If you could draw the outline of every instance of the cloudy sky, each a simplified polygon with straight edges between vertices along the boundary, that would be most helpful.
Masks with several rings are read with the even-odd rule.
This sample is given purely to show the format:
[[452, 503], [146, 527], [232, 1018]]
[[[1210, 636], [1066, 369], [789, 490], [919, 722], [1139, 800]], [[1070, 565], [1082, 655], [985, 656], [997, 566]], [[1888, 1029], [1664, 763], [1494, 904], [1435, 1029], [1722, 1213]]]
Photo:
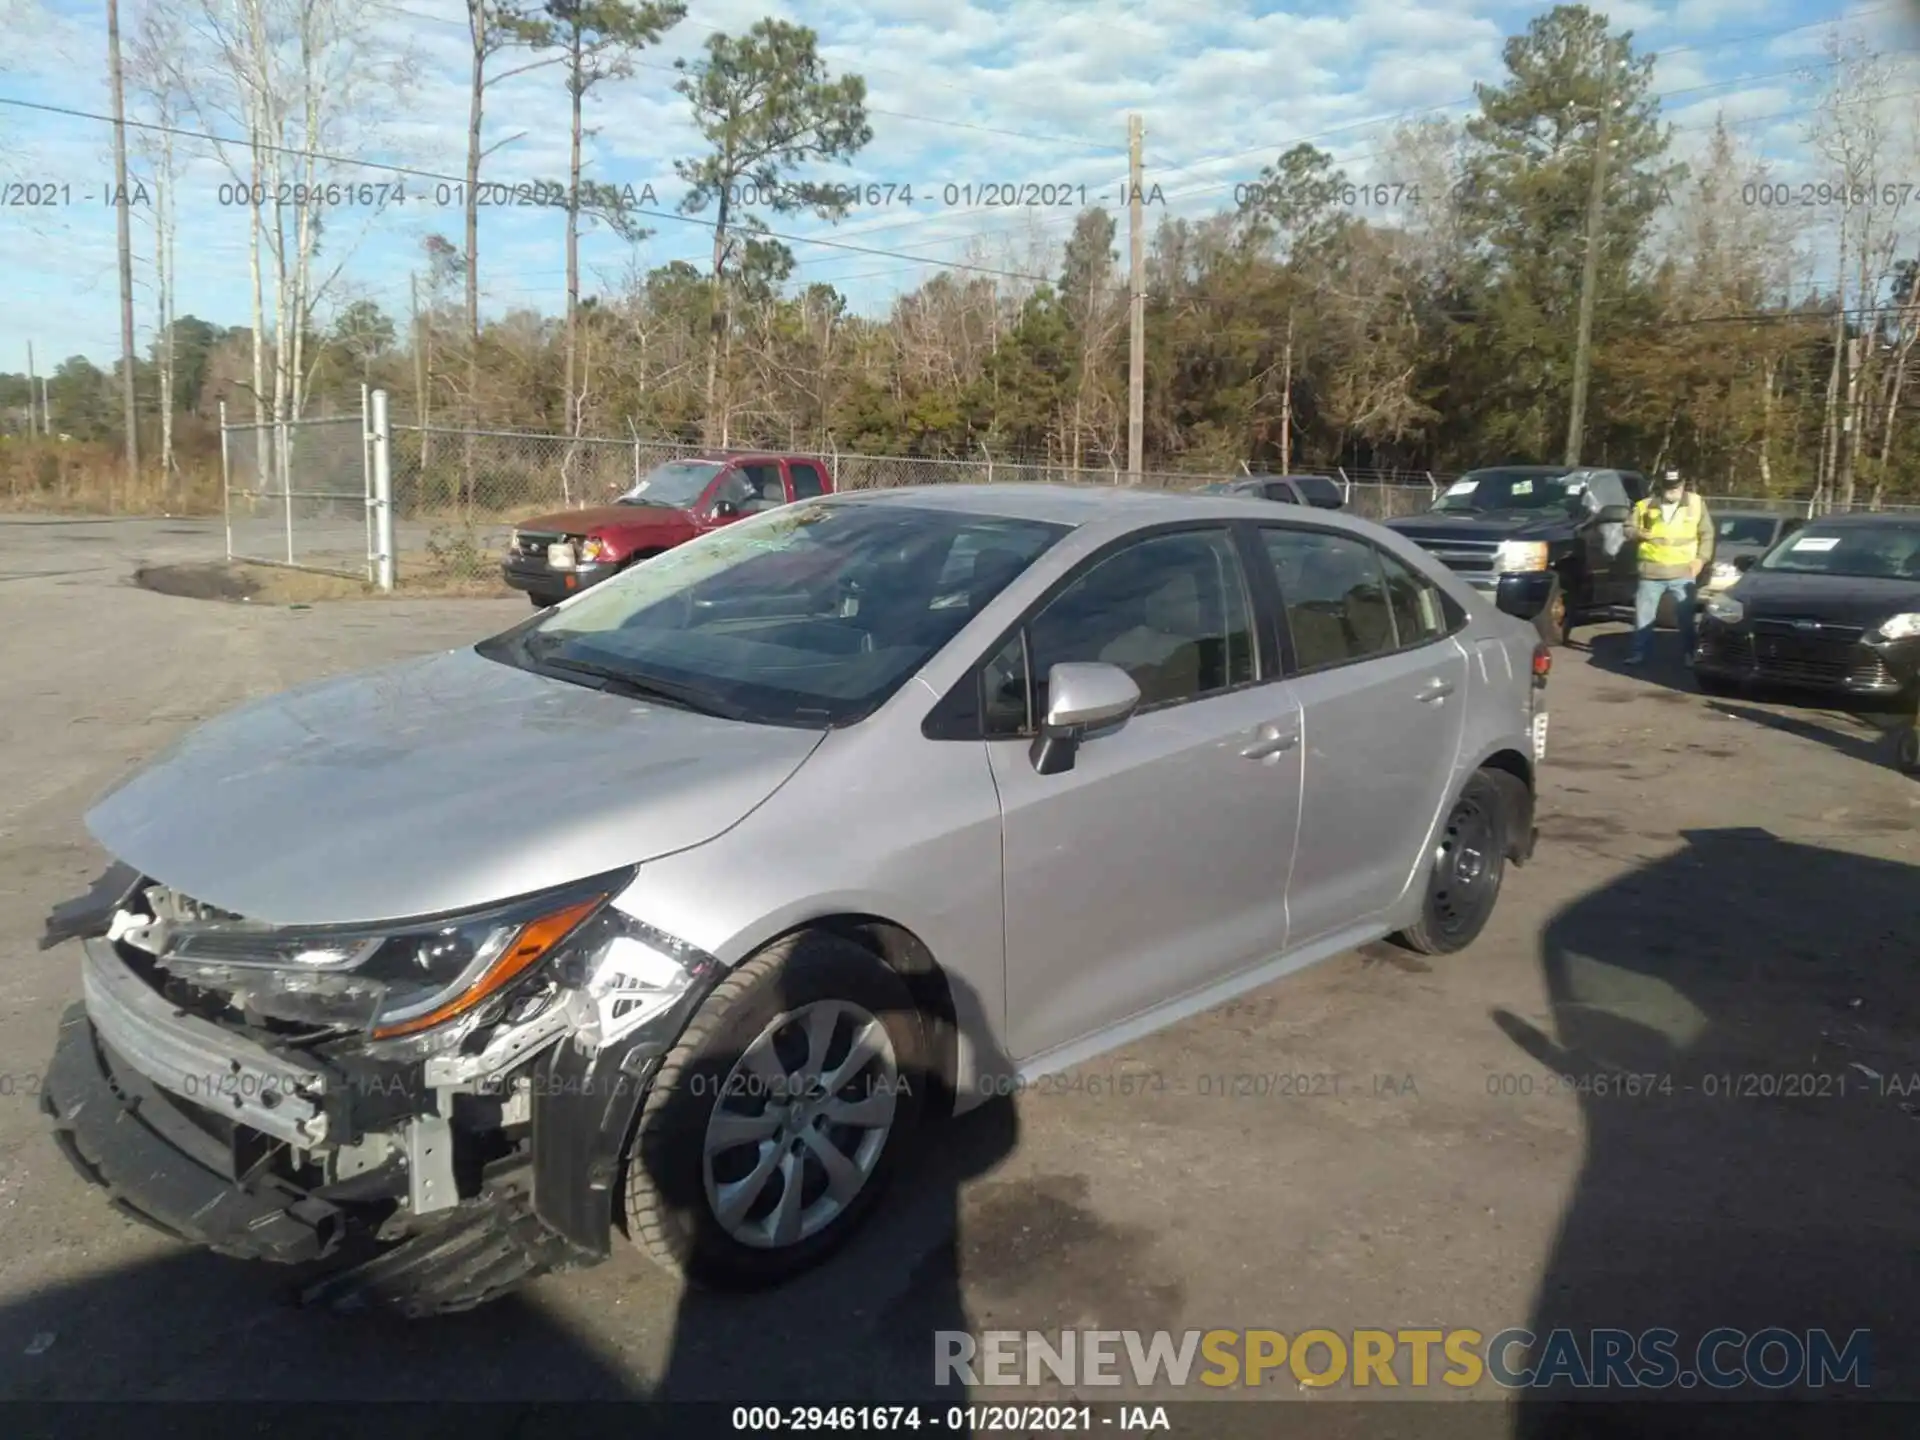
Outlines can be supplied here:
[[[637, 249], [601, 232], [582, 246], [586, 289], [614, 286], [630, 268], [704, 259], [711, 231], [674, 213], [684, 192], [671, 163], [698, 150], [671, 67], [717, 31], [736, 32], [769, 13], [814, 27], [831, 68], [866, 77], [874, 140], [837, 178], [871, 188], [841, 224], [774, 217], [800, 262], [795, 279], [834, 283], [869, 311], [951, 262], [1024, 270], [1038, 246], [1064, 238], [1081, 203], [1123, 206], [1128, 113], [1144, 116], [1147, 184], [1160, 187], [1148, 216], [1219, 209], [1283, 149], [1305, 139], [1336, 153], [1352, 177], [1393, 183], [1384, 141], [1402, 118], [1470, 113], [1474, 84], [1502, 79], [1501, 45], [1544, 7], [1512, 0], [1303, 0], [871, 0], [854, 6], [810, 0], [692, 0], [688, 16], [627, 80], [609, 82], [588, 101], [588, 174], [632, 192], [656, 232]], [[41, 371], [74, 352], [105, 362], [119, 349], [110, 127], [93, 117], [109, 111], [104, 8], [91, 0], [0, 0], [10, 44], [0, 55], [0, 246], [0, 370], [24, 370], [30, 341]], [[324, 178], [356, 186], [327, 220], [328, 308], [366, 297], [403, 316], [429, 234], [459, 238], [467, 108], [467, 41], [462, 0], [336, 0], [347, 36], [328, 65], [337, 96]], [[1598, 7], [1658, 57], [1655, 84], [1683, 158], [1703, 141], [1719, 111], [1788, 178], [1818, 177], [1806, 140], [1827, 28], [1842, 17], [1892, 51], [1920, 48], [1900, 3], [1826, 0], [1619, 0]], [[234, 325], [249, 320], [246, 211], [232, 204], [232, 173], [210, 142], [178, 138], [179, 312]], [[483, 207], [481, 257], [485, 309], [560, 308], [564, 299], [563, 216], [521, 202]], [[488, 93], [488, 179], [527, 186], [566, 175], [567, 98], [555, 66], [511, 78]], [[140, 344], [151, 334], [151, 219], [134, 211]], [[176, 122], [187, 130], [237, 135], [209, 83], [205, 112]], [[122, 25], [130, 44], [149, 0], [122, 0]], [[1907, 112], [1920, 102], [1920, 80], [1894, 85]], [[189, 23], [203, 0], [166, 0]]]

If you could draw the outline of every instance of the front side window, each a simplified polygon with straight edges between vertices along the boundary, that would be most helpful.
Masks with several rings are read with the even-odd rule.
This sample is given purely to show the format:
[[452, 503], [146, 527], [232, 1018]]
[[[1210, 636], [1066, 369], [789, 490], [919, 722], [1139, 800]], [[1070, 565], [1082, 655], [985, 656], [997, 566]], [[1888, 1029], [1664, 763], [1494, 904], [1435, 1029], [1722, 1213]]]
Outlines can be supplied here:
[[[585, 592], [575, 603], [483, 646], [489, 657], [585, 683], [597, 682], [655, 694], [665, 703], [753, 722], [821, 727], [854, 723], [887, 699], [938, 652], [976, 612], [1067, 531], [1065, 526], [893, 504], [881, 506], [826, 499], [788, 507], [715, 530]], [[963, 542], [973, 551], [961, 604], [942, 594], [938, 583], [952, 551]]]
[[1393, 651], [1398, 643], [1393, 609], [1379, 551], [1362, 540], [1331, 532], [1263, 527], [1262, 538], [1279, 586], [1294, 647], [1296, 668], [1301, 671], [1316, 670]]
[[1125, 669], [1142, 691], [1142, 709], [1196, 699], [1255, 679], [1254, 638], [1247, 587], [1234, 544], [1225, 528], [1170, 533], [1137, 541], [1097, 561], [1037, 614], [1025, 631], [1035, 721], [1047, 713], [1046, 681], [1053, 665], [1071, 662], [1104, 662]]

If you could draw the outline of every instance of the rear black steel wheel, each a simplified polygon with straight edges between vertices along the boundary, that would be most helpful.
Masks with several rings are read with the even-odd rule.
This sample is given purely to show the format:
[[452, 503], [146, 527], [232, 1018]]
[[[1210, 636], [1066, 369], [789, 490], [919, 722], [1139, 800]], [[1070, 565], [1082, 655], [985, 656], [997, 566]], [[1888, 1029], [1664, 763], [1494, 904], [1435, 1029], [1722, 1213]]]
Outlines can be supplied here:
[[1397, 937], [1409, 948], [1424, 954], [1451, 953], [1465, 948], [1477, 938], [1492, 915], [1501, 887], [1519, 806], [1517, 791], [1521, 782], [1505, 772], [1482, 769], [1471, 776], [1448, 812], [1432, 854], [1426, 892], [1419, 920]]

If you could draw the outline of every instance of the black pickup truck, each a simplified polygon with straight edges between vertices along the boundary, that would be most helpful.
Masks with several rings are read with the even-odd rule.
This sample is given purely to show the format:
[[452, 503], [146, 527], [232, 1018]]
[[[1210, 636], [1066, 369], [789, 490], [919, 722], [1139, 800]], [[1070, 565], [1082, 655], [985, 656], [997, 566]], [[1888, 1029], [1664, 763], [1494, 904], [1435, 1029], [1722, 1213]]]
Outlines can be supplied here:
[[1429, 551], [1506, 612], [1533, 621], [1546, 643], [1561, 646], [1580, 621], [1613, 616], [1632, 606], [1637, 577], [1636, 546], [1624, 537], [1632, 506], [1647, 494], [1647, 482], [1640, 472], [1563, 466], [1510, 465], [1472, 471], [1455, 481], [1426, 514], [1385, 521], [1388, 526]]

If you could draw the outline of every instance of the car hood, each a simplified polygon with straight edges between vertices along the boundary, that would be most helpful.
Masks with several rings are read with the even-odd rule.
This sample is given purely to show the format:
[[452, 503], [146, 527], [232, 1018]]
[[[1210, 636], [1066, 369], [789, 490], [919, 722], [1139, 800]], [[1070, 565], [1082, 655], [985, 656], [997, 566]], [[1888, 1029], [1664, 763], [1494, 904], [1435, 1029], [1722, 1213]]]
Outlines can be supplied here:
[[1902, 611], [1920, 611], [1920, 580], [1794, 574], [1754, 569], [1747, 572], [1726, 593], [1742, 602], [1749, 617], [1775, 616], [1818, 619], [1841, 624], [1871, 627]]
[[788, 779], [818, 745], [823, 732], [739, 723], [645, 703], [534, 674], [462, 649], [308, 686], [243, 707], [194, 730], [100, 801], [85, 819], [90, 833], [115, 857], [196, 900], [257, 920], [284, 924], [384, 921], [481, 906], [698, 845], [737, 823]]
[[611, 504], [581, 509], [558, 511], [517, 522], [513, 528], [520, 533], [583, 535], [612, 529], [627, 530], [667, 527], [679, 530], [693, 525], [691, 512], [679, 507], [630, 504]]
[[1564, 538], [1574, 531], [1576, 520], [1564, 514], [1516, 514], [1476, 516], [1427, 515], [1396, 518], [1383, 522], [1391, 529], [1415, 541], [1473, 539], [1500, 540], [1524, 540]]

